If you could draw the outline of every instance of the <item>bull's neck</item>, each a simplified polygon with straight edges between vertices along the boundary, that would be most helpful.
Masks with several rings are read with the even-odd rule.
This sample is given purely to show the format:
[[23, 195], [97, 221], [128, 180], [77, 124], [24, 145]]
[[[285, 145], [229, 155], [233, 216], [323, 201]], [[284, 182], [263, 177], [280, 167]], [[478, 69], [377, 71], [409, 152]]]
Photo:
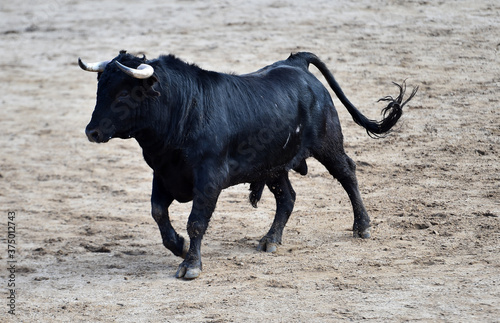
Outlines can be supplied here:
[[166, 146], [166, 143], [162, 136], [158, 134], [153, 131], [145, 129], [139, 132], [134, 136], [138, 143], [145, 153], [151, 154], [165, 150]]
[[134, 136], [143, 150], [151, 154], [160, 153], [170, 150], [182, 149], [186, 141], [190, 139], [193, 134], [200, 126], [200, 108], [194, 94], [182, 93], [184, 96], [176, 95], [172, 95], [175, 89], [170, 88], [168, 94], [162, 95], [159, 100], [151, 103], [146, 118], [145, 127], [140, 131], [137, 132]]

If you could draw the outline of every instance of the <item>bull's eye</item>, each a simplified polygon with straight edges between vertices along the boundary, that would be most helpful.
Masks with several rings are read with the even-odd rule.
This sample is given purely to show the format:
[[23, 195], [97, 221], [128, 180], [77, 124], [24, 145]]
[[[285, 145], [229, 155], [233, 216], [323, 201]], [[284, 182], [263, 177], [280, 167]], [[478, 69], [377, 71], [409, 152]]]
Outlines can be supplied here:
[[124, 90], [120, 92], [119, 92], [117, 96], [116, 97], [117, 99], [121, 99], [125, 98], [129, 96], [129, 92], [125, 90]]

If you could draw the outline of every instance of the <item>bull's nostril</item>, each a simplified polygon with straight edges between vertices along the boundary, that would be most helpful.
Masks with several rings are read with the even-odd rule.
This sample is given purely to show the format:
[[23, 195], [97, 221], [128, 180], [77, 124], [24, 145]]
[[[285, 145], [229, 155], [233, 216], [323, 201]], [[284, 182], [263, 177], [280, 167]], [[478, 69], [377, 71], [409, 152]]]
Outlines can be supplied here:
[[92, 139], [94, 139], [94, 141], [99, 141], [99, 133], [96, 131], [92, 132], [91, 135]]
[[98, 130], [92, 129], [94, 130], [86, 130], [86, 134], [89, 140], [89, 141], [94, 142], [100, 142], [101, 140], [100, 132]]

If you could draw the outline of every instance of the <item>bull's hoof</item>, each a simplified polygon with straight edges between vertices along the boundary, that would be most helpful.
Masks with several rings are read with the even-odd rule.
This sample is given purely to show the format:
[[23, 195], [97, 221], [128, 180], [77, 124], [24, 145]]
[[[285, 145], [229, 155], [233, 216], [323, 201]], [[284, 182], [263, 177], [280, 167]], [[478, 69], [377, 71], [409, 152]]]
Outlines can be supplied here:
[[267, 237], [265, 237], [261, 239], [257, 248], [257, 250], [263, 252], [267, 252], [271, 253], [276, 252], [278, 244], [279, 243], [274, 242], [269, 238]]
[[186, 267], [183, 262], [179, 267], [179, 268], [176, 273], [176, 278], [183, 278], [189, 280], [195, 279], [196, 278], [200, 276], [201, 272], [201, 268], [197, 267], [193, 268]]
[[353, 233], [354, 238], [358, 238], [367, 239], [371, 238], [370, 227], [367, 228], [361, 231], [357, 230], [354, 230]]

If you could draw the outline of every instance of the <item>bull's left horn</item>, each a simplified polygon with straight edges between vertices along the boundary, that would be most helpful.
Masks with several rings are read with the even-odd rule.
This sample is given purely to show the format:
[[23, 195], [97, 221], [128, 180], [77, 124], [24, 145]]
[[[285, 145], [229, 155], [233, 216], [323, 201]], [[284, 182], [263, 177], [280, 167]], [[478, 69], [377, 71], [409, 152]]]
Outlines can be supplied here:
[[93, 72], [103, 72], [105, 68], [110, 61], [106, 61], [93, 63], [84, 63], [79, 57], [78, 59], [78, 63], [81, 68], [86, 71]]
[[125, 66], [116, 60], [115, 62], [117, 65], [122, 71], [128, 75], [138, 79], [144, 79], [148, 78], [152, 76], [154, 72], [154, 68], [151, 66], [147, 64], [142, 64], [137, 67], [137, 69], [132, 68]]

